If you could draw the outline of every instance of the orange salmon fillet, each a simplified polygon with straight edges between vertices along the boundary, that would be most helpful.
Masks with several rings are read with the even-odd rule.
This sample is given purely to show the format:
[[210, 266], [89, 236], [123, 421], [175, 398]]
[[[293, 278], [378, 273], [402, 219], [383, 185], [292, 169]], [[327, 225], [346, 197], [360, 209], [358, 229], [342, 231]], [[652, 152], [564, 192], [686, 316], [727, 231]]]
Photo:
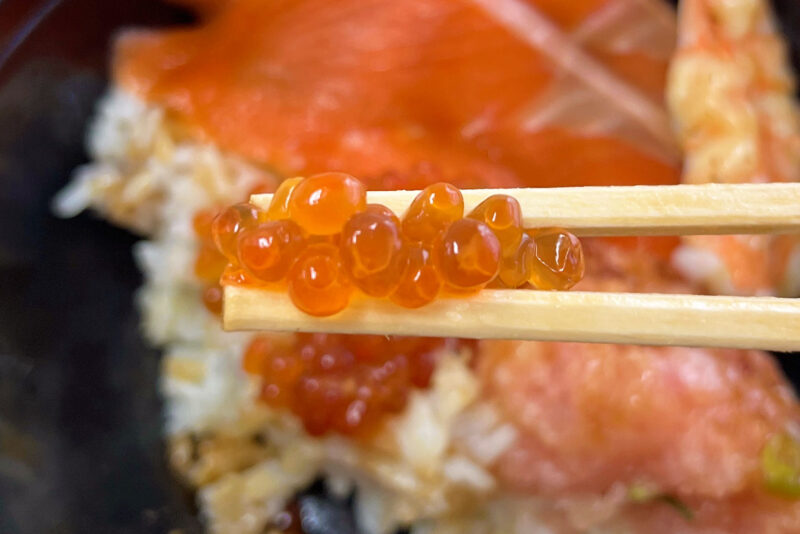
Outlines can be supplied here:
[[[226, 149], [290, 174], [345, 170], [377, 186], [391, 172], [414, 174], [421, 161], [435, 167], [440, 178], [466, 186], [561, 185], [595, 183], [677, 183], [679, 171], [673, 163], [644, 153], [616, 138], [614, 129], [632, 131], [626, 140], [643, 138], [641, 120], [621, 118], [609, 101], [587, 100], [582, 109], [599, 131], [573, 131], [572, 122], [546, 121], [535, 131], [526, 127], [550, 88], [566, 79], [571, 90], [582, 86], [565, 75], [564, 67], [545, 55], [550, 43], [534, 48], [472, 1], [410, 0], [405, 1], [363, 0], [357, 2], [237, 0], [225, 3], [205, 25], [191, 29], [130, 32], [118, 41], [115, 68], [116, 80], [125, 88], [162, 105], [196, 129], [196, 133]], [[589, 82], [627, 88], [650, 113], [666, 117], [658, 104], [586, 54], [601, 80]], [[596, 2], [548, 3], [557, 17], [574, 25]], [[667, 58], [653, 58], [651, 68], [663, 81]], [[624, 66], [627, 52], [605, 54]]]

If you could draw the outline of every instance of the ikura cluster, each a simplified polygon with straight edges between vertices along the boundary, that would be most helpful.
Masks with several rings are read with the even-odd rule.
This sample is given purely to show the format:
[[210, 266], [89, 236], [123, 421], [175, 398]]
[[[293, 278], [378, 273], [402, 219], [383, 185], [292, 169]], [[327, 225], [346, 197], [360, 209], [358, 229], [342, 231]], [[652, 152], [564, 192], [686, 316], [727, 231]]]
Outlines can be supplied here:
[[196, 277], [204, 286], [202, 296], [203, 303], [210, 312], [216, 315], [220, 315], [222, 310], [222, 299], [223, 293], [220, 283], [220, 279], [228, 263], [228, 259], [220, 253], [216, 246], [212, 233], [212, 228], [215, 218], [216, 210], [201, 210], [195, 214], [192, 222], [193, 230], [199, 244], [194, 263], [194, 273]]
[[299, 417], [310, 435], [321, 435], [331, 432], [347, 435], [368, 436], [386, 415], [402, 412], [412, 389], [428, 387], [435, 365], [435, 355], [444, 349], [457, 350], [471, 342], [452, 339], [355, 335], [299, 334], [288, 337], [262, 335], [255, 337], [245, 351], [243, 365], [244, 371], [261, 378], [261, 399], [272, 407], [287, 409]]
[[488, 197], [465, 217], [462, 193], [447, 183], [432, 184], [418, 194], [401, 220], [385, 206], [366, 203], [366, 187], [354, 177], [343, 173], [325, 173], [302, 179], [288, 179], [278, 188], [267, 211], [246, 203], [225, 208], [214, 220], [210, 228], [216, 246], [235, 274], [224, 279], [230, 283], [275, 284], [287, 291], [296, 307], [313, 316], [328, 316], [343, 310], [356, 290], [373, 297], [388, 298], [402, 306], [415, 309], [432, 301], [440, 294], [465, 295], [487, 287], [554, 289], [569, 289], [582, 278], [584, 270], [583, 248], [575, 236], [561, 229], [523, 229], [520, 204], [507, 194]]

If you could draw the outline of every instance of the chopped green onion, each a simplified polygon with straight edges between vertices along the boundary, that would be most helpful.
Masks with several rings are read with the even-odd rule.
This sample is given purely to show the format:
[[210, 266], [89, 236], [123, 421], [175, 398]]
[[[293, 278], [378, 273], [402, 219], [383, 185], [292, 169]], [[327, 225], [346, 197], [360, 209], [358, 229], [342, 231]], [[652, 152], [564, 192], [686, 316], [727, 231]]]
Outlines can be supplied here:
[[768, 442], [761, 453], [762, 466], [765, 485], [768, 490], [778, 495], [789, 498], [800, 498], [800, 443], [791, 436], [785, 433], [775, 434]]
[[628, 489], [628, 496], [629, 500], [635, 503], [644, 503], [649, 502], [660, 496], [660, 493], [656, 487], [650, 484], [644, 483], [633, 483]]
[[631, 502], [638, 503], [647, 503], [657, 501], [662, 502], [672, 507], [686, 519], [691, 521], [694, 517], [694, 512], [682, 501], [678, 497], [660, 492], [657, 487], [651, 484], [643, 483], [635, 483], [628, 487], [628, 497]]
[[688, 506], [688, 505], [675, 496], [669, 495], [663, 495], [659, 497], [659, 500], [672, 507], [681, 515], [687, 520], [694, 520], [694, 513]]

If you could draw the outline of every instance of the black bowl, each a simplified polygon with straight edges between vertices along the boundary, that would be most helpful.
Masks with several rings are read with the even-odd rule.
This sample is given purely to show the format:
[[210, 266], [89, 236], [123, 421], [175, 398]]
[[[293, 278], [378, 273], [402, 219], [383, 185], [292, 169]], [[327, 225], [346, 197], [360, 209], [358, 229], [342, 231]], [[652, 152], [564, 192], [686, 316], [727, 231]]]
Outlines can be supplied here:
[[[170, 476], [164, 460], [160, 401], [156, 392], [159, 354], [142, 341], [131, 294], [142, 282], [130, 256], [135, 237], [86, 214], [65, 222], [54, 218], [48, 207], [53, 194], [65, 184], [72, 169], [86, 161], [83, 144], [85, 126], [105, 85], [109, 38], [119, 26], [175, 24], [190, 21], [188, 14], [161, 2], [144, 0], [0, 0], [0, 233], [0, 533], [163, 533], [175, 528], [186, 534], [200, 531], [190, 497]], [[777, 2], [781, 19], [792, 40], [796, 67], [800, 48], [800, 3], [795, 0]], [[782, 362], [795, 385], [800, 383], [800, 360], [783, 356]]]
[[166, 532], [176, 527], [187, 533], [200, 531], [190, 499], [166, 468], [161, 440], [161, 406], [155, 388], [158, 372], [158, 353], [145, 344], [139, 332], [138, 317], [130, 299], [142, 279], [133, 264], [130, 248], [137, 238], [86, 214], [69, 221], [56, 220], [48, 208], [53, 194], [64, 185], [73, 167], [86, 161], [83, 144], [85, 126], [105, 86], [109, 39], [113, 31], [122, 25], [175, 23], [187, 20], [186, 14], [157, 1], [0, 1], [0, 285], [0, 533]]

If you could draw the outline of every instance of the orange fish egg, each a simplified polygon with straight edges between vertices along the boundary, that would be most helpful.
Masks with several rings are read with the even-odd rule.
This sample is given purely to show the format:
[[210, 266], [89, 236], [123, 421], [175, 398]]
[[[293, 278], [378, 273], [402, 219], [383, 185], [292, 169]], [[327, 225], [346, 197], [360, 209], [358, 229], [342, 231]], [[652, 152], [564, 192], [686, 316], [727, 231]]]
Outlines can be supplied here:
[[409, 240], [422, 243], [423, 245], [432, 246], [449, 225], [463, 216], [464, 204], [462, 193], [455, 187], [446, 183], [438, 183], [429, 186], [422, 190], [412, 202], [403, 218], [402, 227], [404, 236]]
[[433, 347], [397, 345], [383, 335], [383, 340], [377, 340], [377, 336], [362, 341], [374, 350], [365, 361], [360, 357], [364, 348], [360, 336], [320, 335], [300, 334], [294, 357], [302, 362], [303, 372], [293, 389], [292, 411], [300, 416], [307, 431], [313, 435], [321, 435], [331, 431], [348, 435], [368, 435], [385, 415], [400, 412], [405, 405], [409, 394], [416, 383], [411, 374], [415, 372], [425, 375], [434, 356], [428, 353]]
[[268, 221], [242, 231], [238, 238], [238, 259], [242, 267], [259, 280], [270, 282], [277, 281], [284, 277], [292, 261], [299, 251], [303, 243], [303, 234], [298, 225], [288, 219], [278, 221]]
[[214, 242], [219, 250], [232, 264], [238, 262], [237, 253], [237, 239], [239, 232], [246, 228], [256, 225], [263, 214], [259, 209], [252, 205], [247, 203], [241, 203], [229, 207], [220, 212], [215, 218], [212, 224], [212, 234]]
[[303, 371], [302, 362], [292, 354], [285, 351], [272, 351], [264, 361], [263, 378], [261, 393], [261, 399], [266, 401], [276, 406], [290, 406], [294, 399], [294, 388]]
[[534, 253], [534, 244], [532, 240], [528, 235], [523, 233], [519, 243], [515, 250], [509, 255], [504, 255], [501, 262], [498, 278], [505, 287], [514, 289], [522, 286], [528, 282], [530, 278], [532, 257]]
[[530, 256], [530, 282], [536, 289], [563, 290], [571, 288], [583, 278], [585, 267], [584, 257], [581, 244], [576, 236], [562, 229], [555, 228], [526, 231], [533, 241], [533, 252]]
[[267, 358], [274, 349], [274, 344], [269, 336], [262, 335], [254, 338], [246, 348], [242, 360], [242, 369], [249, 374], [259, 374], [263, 372]]
[[195, 257], [194, 268], [194, 274], [200, 280], [206, 282], [217, 282], [227, 264], [227, 260], [217, 249], [214, 245], [206, 242], [201, 242]]
[[310, 315], [317, 316], [328, 316], [336, 313], [347, 307], [353, 288], [344, 271], [338, 246], [327, 243], [317, 243], [309, 246], [300, 253], [291, 266], [287, 278], [289, 296], [297, 308]]
[[351, 217], [345, 225], [341, 238], [341, 253], [344, 266], [356, 285], [366, 294], [377, 297], [387, 296], [396, 288], [398, 280], [398, 258], [402, 245], [399, 219], [382, 205], [368, 205], [366, 210]]
[[398, 225], [400, 225], [400, 222], [396, 214], [386, 206], [382, 204], [368, 204], [364, 210], [376, 215], [380, 215], [397, 221]]
[[286, 407], [299, 417], [309, 434], [320, 435], [332, 432], [359, 437], [366, 436], [380, 427], [379, 423], [385, 416], [402, 411], [413, 388], [427, 388], [442, 350], [458, 351], [470, 344], [454, 339], [301, 333], [283, 342], [271, 335], [261, 335], [254, 338], [244, 351], [242, 365], [246, 372], [261, 379], [261, 399], [274, 407]]
[[295, 186], [289, 198], [288, 204], [291, 218], [307, 232], [314, 235], [331, 235], [340, 232], [348, 219], [354, 214], [364, 209], [366, 205], [366, 187], [354, 177], [344, 173], [331, 172], [315, 175], [304, 179]]
[[431, 253], [426, 249], [417, 244], [406, 244], [401, 250], [398, 261], [398, 285], [390, 297], [393, 302], [407, 308], [418, 308], [434, 300], [440, 291], [442, 284], [440, 277], [435, 267]]
[[365, 422], [367, 415], [367, 405], [364, 399], [358, 399], [357, 381], [352, 373], [315, 376], [302, 376], [295, 391], [297, 397], [296, 404], [296, 410], [306, 415], [303, 419], [304, 427], [309, 434], [316, 436], [322, 435], [329, 431], [345, 434], [350, 434]]
[[473, 290], [480, 289], [491, 281], [498, 274], [501, 257], [501, 246], [498, 239], [486, 224], [472, 219], [461, 219], [450, 225], [435, 249], [434, 258], [439, 272], [445, 283], [458, 290]]
[[213, 314], [218, 316], [222, 314], [223, 304], [223, 292], [222, 288], [218, 283], [205, 288], [202, 294], [202, 301], [207, 310]]
[[520, 204], [515, 198], [507, 195], [492, 195], [479, 204], [476, 208], [471, 211], [468, 217], [485, 223], [494, 233], [500, 241], [502, 249], [504, 255], [509, 255], [516, 252], [522, 236], [522, 216]]
[[192, 226], [194, 234], [202, 241], [213, 243], [212, 230], [213, 222], [217, 214], [217, 210], [211, 209], [204, 209], [196, 212], [192, 219]]
[[267, 220], [281, 220], [289, 218], [289, 201], [293, 192], [296, 187], [303, 179], [302, 177], [295, 177], [283, 181], [279, 186], [273, 195], [272, 199], [266, 213]]

